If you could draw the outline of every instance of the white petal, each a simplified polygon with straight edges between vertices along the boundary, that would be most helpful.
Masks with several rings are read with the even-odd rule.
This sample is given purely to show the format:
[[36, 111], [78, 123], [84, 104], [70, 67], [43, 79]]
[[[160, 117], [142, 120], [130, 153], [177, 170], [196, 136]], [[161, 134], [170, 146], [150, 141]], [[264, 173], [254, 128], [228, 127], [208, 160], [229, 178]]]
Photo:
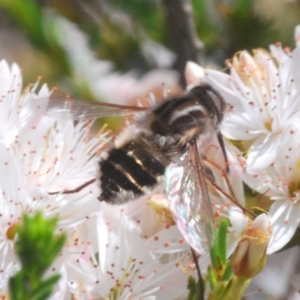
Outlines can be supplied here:
[[267, 233], [269, 232], [270, 226], [270, 221], [269, 217], [265, 214], [264, 213], [255, 218], [255, 220], [251, 223], [251, 227], [254, 228], [258, 228]]
[[272, 237], [268, 245], [267, 254], [273, 253], [279, 250], [287, 244], [293, 236], [299, 224], [300, 208], [298, 205], [293, 205], [292, 203], [286, 207], [285, 211], [283, 212], [273, 221], [273, 215], [276, 214], [276, 208], [279, 208], [281, 204], [277, 200], [272, 206], [270, 213], [270, 218], [272, 223], [271, 228], [272, 226]]
[[297, 47], [300, 46], [300, 25], [297, 25], [295, 28], [294, 38], [295, 38], [296, 45]]
[[239, 236], [244, 230], [245, 229], [248, 222], [248, 218], [245, 215], [241, 210], [240, 208], [233, 208], [235, 209], [231, 209], [229, 215], [230, 221], [237, 236]]

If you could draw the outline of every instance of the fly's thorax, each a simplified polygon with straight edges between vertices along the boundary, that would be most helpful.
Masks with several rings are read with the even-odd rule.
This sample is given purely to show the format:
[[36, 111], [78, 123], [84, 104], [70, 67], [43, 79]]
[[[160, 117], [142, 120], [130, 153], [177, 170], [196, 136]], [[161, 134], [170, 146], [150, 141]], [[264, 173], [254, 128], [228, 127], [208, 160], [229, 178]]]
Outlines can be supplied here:
[[157, 143], [170, 148], [174, 152], [183, 153], [191, 142], [197, 140], [203, 140], [203, 144], [214, 131], [218, 130], [218, 126], [222, 119], [223, 109], [223, 99], [210, 90], [207, 90], [203, 87], [197, 87], [192, 89], [189, 94], [176, 98], [164, 100], [164, 101], [152, 110], [152, 121], [150, 125], [151, 131], [158, 141], [162, 141]]
[[190, 90], [189, 95], [192, 97], [194, 97], [199, 100], [199, 103], [205, 107], [207, 111], [208, 115], [208, 116], [212, 121], [213, 119], [214, 126], [217, 127], [221, 122], [223, 118], [224, 112], [226, 108], [226, 104], [222, 96], [213, 88], [209, 85], [205, 84], [200, 85], [202, 86], [197, 86]]

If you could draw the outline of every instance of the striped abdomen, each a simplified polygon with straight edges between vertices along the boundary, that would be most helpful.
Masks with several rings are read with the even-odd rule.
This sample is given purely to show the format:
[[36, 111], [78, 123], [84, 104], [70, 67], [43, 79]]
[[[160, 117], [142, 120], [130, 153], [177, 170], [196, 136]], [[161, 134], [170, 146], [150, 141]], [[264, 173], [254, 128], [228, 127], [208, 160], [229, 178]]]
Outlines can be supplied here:
[[147, 193], [149, 191], [156, 187], [165, 171], [166, 165], [169, 163], [160, 154], [153, 152], [151, 145], [141, 139], [130, 141], [118, 148], [113, 148], [107, 153], [107, 157], [99, 161], [101, 173], [100, 179], [102, 192], [99, 199], [110, 203], [119, 204], [132, 200]]

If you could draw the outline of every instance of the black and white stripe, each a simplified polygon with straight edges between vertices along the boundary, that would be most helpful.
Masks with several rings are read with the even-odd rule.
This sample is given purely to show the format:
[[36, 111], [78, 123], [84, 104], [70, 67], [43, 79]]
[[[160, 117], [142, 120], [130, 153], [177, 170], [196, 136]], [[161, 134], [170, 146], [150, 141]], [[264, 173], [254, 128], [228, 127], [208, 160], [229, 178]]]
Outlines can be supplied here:
[[151, 146], [146, 147], [147, 144], [142, 144], [141, 141], [131, 141], [119, 148], [114, 148], [109, 151], [106, 159], [102, 159], [99, 163], [100, 165], [101, 175], [100, 179], [102, 192], [98, 200], [102, 200], [114, 203], [120, 203], [134, 199], [147, 193], [147, 191], [153, 189], [159, 182], [159, 178], [164, 174], [166, 166], [159, 160], [154, 155], [151, 151]]

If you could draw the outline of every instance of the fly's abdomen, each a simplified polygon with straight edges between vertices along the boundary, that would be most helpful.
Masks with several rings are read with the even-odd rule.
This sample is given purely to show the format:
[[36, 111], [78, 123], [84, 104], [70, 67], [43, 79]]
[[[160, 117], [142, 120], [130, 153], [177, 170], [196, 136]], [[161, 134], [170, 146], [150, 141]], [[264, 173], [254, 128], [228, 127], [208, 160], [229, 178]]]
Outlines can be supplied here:
[[107, 157], [99, 161], [101, 173], [100, 179], [102, 191], [99, 200], [117, 204], [121, 204], [137, 198], [145, 194], [149, 191], [156, 187], [159, 182], [161, 176], [164, 175], [166, 165], [163, 159], [159, 159], [157, 155], [151, 151], [151, 145], [141, 140], [131, 141], [118, 148], [113, 148], [107, 153]]

